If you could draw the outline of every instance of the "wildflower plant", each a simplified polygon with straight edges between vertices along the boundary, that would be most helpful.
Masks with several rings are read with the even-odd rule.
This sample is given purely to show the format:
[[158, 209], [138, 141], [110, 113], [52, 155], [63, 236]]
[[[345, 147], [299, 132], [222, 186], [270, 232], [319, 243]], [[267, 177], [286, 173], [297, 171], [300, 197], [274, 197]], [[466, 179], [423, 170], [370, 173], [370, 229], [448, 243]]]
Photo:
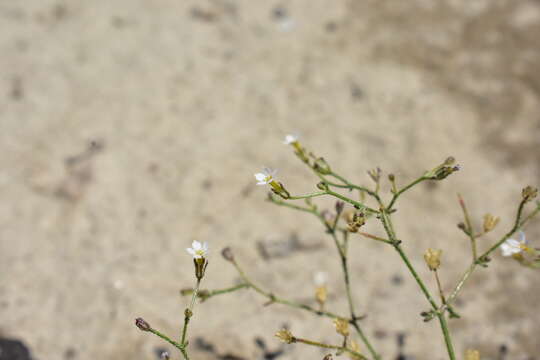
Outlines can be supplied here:
[[[525, 187], [522, 191], [512, 225], [501, 238], [482, 250], [476, 240], [493, 232], [500, 219], [488, 213], [484, 216], [481, 230], [472, 225], [471, 217], [462, 196], [458, 194], [458, 201], [463, 213], [463, 220], [458, 225], [470, 242], [471, 263], [457, 280], [451, 292], [445, 293], [442, 288], [438, 272], [444, 270], [443, 250], [439, 249], [426, 249], [423, 255], [426, 264], [436, 281], [436, 292], [432, 291], [421, 277], [402, 246], [403, 239], [398, 236], [394, 223], [399, 199], [420, 183], [431, 181], [441, 181], [460, 170], [453, 157], [449, 157], [440, 164], [403, 186], [399, 186], [395, 174], [389, 174], [390, 194], [381, 194], [381, 184], [384, 179], [382, 170], [378, 168], [366, 171], [372, 182], [372, 186], [358, 185], [338, 174], [324, 158], [317, 156], [302, 145], [297, 135], [287, 135], [282, 143], [292, 147], [294, 154], [309, 168], [318, 179], [315, 192], [299, 195], [290, 194], [283, 184], [276, 179], [277, 170], [266, 168], [254, 175], [258, 185], [270, 187], [267, 200], [273, 204], [312, 215], [319, 220], [325, 232], [333, 241], [340, 261], [348, 307], [347, 314], [330, 311], [326, 303], [328, 292], [325, 275], [316, 274], [314, 295], [319, 307], [314, 307], [279, 296], [252, 281], [229, 246], [222, 250], [222, 255], [238, 272], [242, 282], [234, 286], [213, 290], [200, 290], [199, 286], [207, 266], [207, 245], [194, 242], [187, 251], [192, 255], [195, 266], [195, 286], [181, 291], [182, 295], [192, 295], [191, 302], [184, 315], [184, 322], [179, 343], [160, 333], [139, 317], [136, 321], [137, 327], [144, 331], [151, 332], [167, 341], [179, 349], [184, 359], [188, 359], [186, 334], [196, 297], [202, 302], [215, 296], [234, 292], [243, 289], [250, 289], [267, 299], [266, 305], [279, 304], [299, 309], [328, 320], [325, 326], [333, 327], [342, 340], [338, 343], [330, 344], [297, 336], [288, 329], [277, 330], [275, 337], [288, 344], [302, 344], [319, 347], [334, 352], [336, 356], [347, 354], [350, 359], [361, 359], [380, 360], [381, 356], [362, 328], [361, 320], [353, 294], [349, 270], [349, 238], [359, 236], [381, 243], [394, 249], [405, 268], [415, 281], [429, 308], [419, 314], [425, 322], [437, 319], [449, 360], [457, 359], [448, 322], [460, 316], [453, 307], [462, 289], [473, 272], [479, 267], [488, 267], [496, 250], [500, 248], [503, 256], [512, 258], [522, 265], [532, 268], [540, 268], [540, 249], [532, 247], [526, 240], [523, 230], [527, 223], [540, 212], [540, 201], [530, 206], [537, 195], [537, 189], [530, 186]], [[314, 197], [334, 197], [337, 201], [333, 210], [321, 210], [313, 201]], [[384, 232], [384, 237], [361, 231], [366, 222], [379, 222]], [[479, 352], [470, 348], [462, 357], [473, 360], [481, 358]], [[348, 195], [343, 195], [339, 190], [349, 190]], [[351, 210], [345, 209], [345, 204], [353, 205]], [[332, 354], [327, 354], [324, 359], [333, 359]]]

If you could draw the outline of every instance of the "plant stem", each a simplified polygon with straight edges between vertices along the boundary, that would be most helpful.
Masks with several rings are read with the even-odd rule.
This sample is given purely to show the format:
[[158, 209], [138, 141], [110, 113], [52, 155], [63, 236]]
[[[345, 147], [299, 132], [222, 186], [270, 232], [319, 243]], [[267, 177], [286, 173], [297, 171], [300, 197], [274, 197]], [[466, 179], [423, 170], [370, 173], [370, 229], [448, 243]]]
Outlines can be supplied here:
[[183, 351], [185, 347], [184, 345], [177, 342], [176, 342], [160, 332], [159, 331], [152, 328], [153, 329], [148, 330], [148, 331], [157, 336], [161, 338], [167, 342], [171, 344], [175, 347], [182, 351]]
[[393, 246], [400, 256], [421, 289], [426, 298], [431, 305], [435, 313], [439, 320], [449, 357], [452, 360], [456, 359], [447, 323], [443, 313], [439, 312], [438, 306], [432, 297], [427, 288], [412, 265], [407, 256], [401, 248], [400, 242], [396, 237], [391, 220], [386, 210], [382, 209], [380, 217], [381, 221], [390, 240], [393, 244]]
[[466, 232], [470, 239], [473, 258], [473, 262], [474, 262], [478, 259], [477, 255], [477, 251], [476, 238], [481, 235], [479, 234], [475, 236], [469, 214], [464, 201], [461, 195], [458, 192], [458, 199], [464, 215], [465, 224], [466, 228]]
[[521, 219], [523, 208], [526, 202], [525, 200], [522, 200], [519, 205], [517, 212], [516, 219], [513, 228], [500, 240], [496, 243], [488, 250], [479, 257], [479, 259], [486, 259], [488, 255], [494, 251], [505, 241], [517, 231], [523, 224], [521, 223]]
[[367, 212], [374, 213], [378, 213], [378, 211], [363, 204], [357, 201], [351, 199], [347, 197], [328, 189], [327, 191], [326, 189], [326, 193], [342, 200], [352, 205], [356, 208], [360, 210], [366, 210]]
[[245, 287], [249, 287], [251, 288], [261, 295], [265, 297], [272, 303], [278, 303], [289, 306], [308, 311], [313, 313], [319, 316], [323, 316], [334, 319], [344, 318], [344, 317], [334, 313], [326, 311], [318, 310], [310, 306], [280, 298], [271, 293], [264, 290], [258, 286], [253, 283], [247, 276], [243, 270], [235, 260], [233, 264], [245, 283]]
[[339, 351], [344, 351], [349, 353], [359, 358], [360, 359], [367, 360], [367, 359], [364, 355], [342, 346], [331, 345], [318, 342], [306, 339], [294, 337], [295, 342], [303, 343], [309, 345], [320, 347], [320, 348], [335, 349]]
[[400, 195], [419, 183], [425, 180], [426, 180], [430, 179], [424, 176], [421, 176], [421, 177], [415, 180], [401, 189], [393, 195], [391, 201], [387, 207], [387, 210], [390, 211], [392, 210], [394, 204]]

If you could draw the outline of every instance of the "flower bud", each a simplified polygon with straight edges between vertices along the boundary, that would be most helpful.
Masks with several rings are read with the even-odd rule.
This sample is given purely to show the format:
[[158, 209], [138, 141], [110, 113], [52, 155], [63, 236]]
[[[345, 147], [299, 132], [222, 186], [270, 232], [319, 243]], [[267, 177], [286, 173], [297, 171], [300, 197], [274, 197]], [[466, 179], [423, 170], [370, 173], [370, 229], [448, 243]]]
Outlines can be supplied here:
[[526, 202], [530, 201], [536, 197], [538, 193], [538, 189], [531, 186], [526, 186], [522, 191], [522, 197], [525, 202]]
[[480, 354], [478, 350], [468, 349], [465, 354], [465, 359], [468, 360], [480, 360]]
[[338, 199], [335, 204], [335, 208], [336, 212], [338, 215], [341, 214], [344, 208], [345, 204], [343, 201], [339, 201]]
[[330, 174], [331, 170], [329, 165], [324, 158], [320, 157], [314, 161], [313, 165], [313, 169], [320, 174], [325, 175]]
[[202, 257], [200, 258], [194, 258], [193, 260], [195, 268], [195, 275], [198, 281], [200, 281], [204, 276], [206, 268], [208, 265], [208, 261], [206, 258]]
[[152, 329], [150, 325], [142, 318], [141, 319], [140, 317], [135, 319], [135, 325], [142, 331], [149, 331]]
[[[361, 351], [359, 344], [355, 341], [351, 339], [350, 341], [349, 339], [349, 349], [357, 353], [360, 353]], [[349, 358], [352, 360], [356, 360], [361, 359], [358, 355], [349, 353]]]
[[377, 183], [380, 181], [380, 177], [382, 172], [380, 168], [378, 167], [375, 169], [370, 170], [367, 172], [371, 179], [376, 183]]
[[224, 259], [230, 262], [234, 262], [234, 255], [232, 249], [229, 247], [225, 247], [222, 251], [221, 253]]
[[488, 213], [488, 214], [485, 215], [484, 218], [483, 228], [486, 233], [494, 229], [495, 227], [498, 223], [500, 219], [499, 217], [496, 217]]
[[346, 319], [340, 318], [334, 320], [334, 325], [337, 333], [340, 334], [345, 337], [348, 337], [350, 333], [349, 330], [349, 323]]
[[296, 339], [289, 330], [285, 329], [283, 329], [275, 333], [275, 336], [285, 343], [290, 344], [296, 342]]
[[331, 360], [333, 359], [332, 354], [328, 354], [322, 359], [325, 360]]
[[170, 359], [169, 354], [167, 351], [163, 351], [160, 355], [160, 359], [163, 360], [168, 360]]
[[358, 232], [359, 228], [365, 224], [365, 215], [362, 213], [354, 213], [354, 214], [351, 221], [349, 222], [348, 223], [347, 230], [350, 232], [354, 233]]
[[430, 270], [434, 271], [438, 269], [440, 265], [440, 259], [442, 252], [442, 250], [435, 250], [430, 248], [428, 248], [424, 255], [424, 259], [426, 263]]

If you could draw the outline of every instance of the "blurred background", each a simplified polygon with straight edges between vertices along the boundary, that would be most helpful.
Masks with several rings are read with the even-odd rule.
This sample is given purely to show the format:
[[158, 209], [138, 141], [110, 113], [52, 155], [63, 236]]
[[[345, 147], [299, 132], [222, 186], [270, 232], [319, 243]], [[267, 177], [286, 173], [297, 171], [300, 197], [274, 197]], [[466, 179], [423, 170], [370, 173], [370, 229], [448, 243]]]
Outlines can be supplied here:
[[[327, 159], [334, 169], [357, 183], [371, 185], [366, 171], [377, 166], [396, 175], [398, 184], [404, 184], [453, 155], [463, 169], [443, 182], [421, 185], [402, 198], [396, 217], [397, 234], [432, 291], [436, 287], [421, 256], [427, 247], [444, 249], [441, 281], [448, 292], [470, 261], [468, 241], [455, 225], [463, 219], [455, 194], [462, 193], [477, 227], [487, 211], [502, 218], [497, 230], [479, 243], [484, 249], [510, 229], [523, 186], [539, 184], [540, 106], [540, 2], [535, 0], [342, 0], [250, 1], [246, 0], [154, 1], [0, 0], [0, 227], [0, 359], [26, 359], [24, 345], [35, 360], [157, 359], [161, 351], [169, 350], [174, 360], [181, 356], [157, 337], [140, 332], [133, 324], [138, 315], [170, 336], [179, 333], [187, 298], [180, 297], [179, 290], [193, 285], [193, 264], [185, 249], [195, 239], [208, 242], [212, 251], [203, 288], [227, 287], [239, 281], [235, 270], [218, 255], [223, 246], [231, 246], [239, 262], [257, 283], [278, 295], [315, 306], [313, 276], [318, 270], [328, 273], [329, 311], [347, 312], [338, 256], [315, 218], [264, 202], [266, 188], [255, 186], [253, 175], [264, 165], [280, 169], [279, 178], [293, 194], [312, 192], [317, 180], [281, 141], [286, 133], [299, 132], [304, 146]], [[456, 306], [463, 318], [450, 321], [459, 358], [467, 348], [479, 348], [483, 359], [535, 359], [540, 352], [539, 282], [537, 274], [496, 253], [489, 268], [475, 272]], [[392, 248], [359, 237], [351, 239], [351, 271], [357, 309], [368, 317], [361, 324], [384, 359], [447, 359], [437, 322], [423, 323], [419, 314], [429, 306]], [[326, 352], [300, 345], [283, 345], [272, 335], [285, 324], [298, 336], [334, 343], [340, 341], [330, 321], [279, 305], [263, 307], [266, 300], [246, 290], [197, 304], [189, 332], [193, 359], [321, 359]], [[524, 229], [533, 244], [540, 234], [538, 219]], [[277, 245], [288, 251], [265, 257], [264, 247]], [[366, 231], [383, 234], [374, 222], [366, 225]], [[319, 206], [333, 207], [332, 199], [318, 199]]]

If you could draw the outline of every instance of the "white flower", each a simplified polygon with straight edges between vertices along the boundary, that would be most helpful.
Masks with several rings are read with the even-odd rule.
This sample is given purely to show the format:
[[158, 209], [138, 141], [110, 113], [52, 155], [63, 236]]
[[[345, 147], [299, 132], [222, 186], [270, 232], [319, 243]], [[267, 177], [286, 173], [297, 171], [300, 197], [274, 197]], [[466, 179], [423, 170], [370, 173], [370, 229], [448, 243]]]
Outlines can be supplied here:
[[257, 181], [257, 185], [266, 185], [271, 183], [274, 181], [274, 177], [277, 173], [277, 170], [271, 169], [272, 168], [263, 167], [263, 172], [254, 174], [254, 176], [258, 182]]
[[299, 137], [297, 134], [287, 134], [284, 139], [283, 143], [287, 145], [294, 143], [298, 141]]
[[201, 243], [196, 240], [192, 242], [192, 247], [186, 249], [188, 253], [192, 255], [194, 259], [196, 259], [203, 258], [207, 256], [209, 250], [207, 242]]
[[518, 240], [512, 238], [508, 239], [500, 246], [502, 253], [503, 256], [511, 256], [519, 253], [526, 249], [527, 239], [526, 241], [525, 235], [523, 231], [520, 231], [518, 236], [520, 236]]

